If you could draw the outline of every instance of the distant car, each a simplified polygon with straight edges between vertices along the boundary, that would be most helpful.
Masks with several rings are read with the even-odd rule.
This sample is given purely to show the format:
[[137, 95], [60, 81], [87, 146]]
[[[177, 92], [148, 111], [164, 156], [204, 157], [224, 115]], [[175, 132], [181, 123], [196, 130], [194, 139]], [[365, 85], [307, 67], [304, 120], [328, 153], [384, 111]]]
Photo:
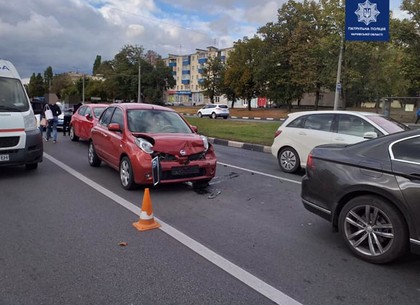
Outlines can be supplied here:
[[221, 104], [209, 104], [204, 106], [196, 112], [199, 118], [207, 116], [213, 118], [211, 119], [215, 119], [218, 117], [222, 117], [226, 120], [229, 116], [229, 109], [227, 105]]
[[111, 104], [102, 114], [97, 123], [92, 127], [88, 153], [88, 159], [91, 166], [98, 167], [103, 160], [111, 167], [119, 171], [121, 184], [126, 189], [133, 189], [137, 184], [148, 185], [159, 183], [164, 184], [170, 183], [191, 182], [195, 185], [207, 184], [215, 175], [217, 161], [213, 146], [209, 143], [206, 137], [196, 133], [196, 129], [187, 123], [180, 114], [170, 108], [150, 104], [134, 103]]
[[76, 113], [73, 114], [70, 123], [70, 130], [69, 134], [72, 141], [78, 141], [80, 138], [85, 139], [89, 139], [91, 130], [94, 124], [95, 124], [105, 108], [109, 106], [109, 104], [84, 104], [77, 109]]
[[306, 209], [328, 220], [337, 228], [349, 249], [360, 258], [373, 263], [386, 263], [396, 259], [404, 254], [410, 245], [413, 252], [420, 254], [420, 129], [387, 135], [383, 137], [346, 146], [337, 144], [324, 145], [314, 148], [308, 157], [306, 171], [302, 181], [301, 192], [302, 200]]
[[392, 119], [375, 113], [366, 112], [344, 111], [303, 111], [289, 114], [288, 119], [277, 129], [271, 149], [272, 155], [278, 159], [278, 163], [282, 171], [289, 173], [297, 172], [301, 168], [305, 168], [308, 154], [315, 146], [324, 144], [339, 143], [350, 144], [409, 129], [407, 126]]

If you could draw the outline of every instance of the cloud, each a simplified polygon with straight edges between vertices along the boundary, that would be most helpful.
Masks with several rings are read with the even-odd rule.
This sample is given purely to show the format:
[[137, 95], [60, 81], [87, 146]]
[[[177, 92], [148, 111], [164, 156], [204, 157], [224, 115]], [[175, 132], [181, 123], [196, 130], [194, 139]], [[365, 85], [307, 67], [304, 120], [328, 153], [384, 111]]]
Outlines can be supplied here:
[[[51, 66], [55, 74], [71, 71], [90, 73], [96, 56], [100, 55], [103, 60], [110, 60], [127, 44], [143, 46], [145, 50], [152, 50], [165, 57], [169, 54], [187, 54], [195, 52], [195, 48], [205, 48], [212, 45], [221, 48], [231, 47], [235, 41], [245, 36], [253, 37], [258, 28], [277, 19], [277, 11], [287, 1], [283, 0], [271, 0], [264, 2], [257, 0], [215, 0], [211, 1], [179, 0], [175, 2], [167, 0], [20, 0], [18, 1], [0, 1], [0, 40], [0, 57], [13, 61], [22, 77], [27, 78], [34, 73], [43, 73], [47, 67]], [[398, 8], [398, 0], [391, 0], [392, 7]], [[399, 9], [394, 12], [394, 16], [405, 16]]]

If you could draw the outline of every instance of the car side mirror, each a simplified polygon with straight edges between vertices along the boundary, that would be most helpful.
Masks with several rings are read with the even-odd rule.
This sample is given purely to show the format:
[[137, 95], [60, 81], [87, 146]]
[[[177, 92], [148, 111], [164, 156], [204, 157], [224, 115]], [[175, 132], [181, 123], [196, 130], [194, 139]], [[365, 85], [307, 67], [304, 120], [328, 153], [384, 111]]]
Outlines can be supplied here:
[[191, 128], [196, 134], [198, 131], [198, 130], [197, 126], [191, 126]]
[[85, 116], [87, 120], [92, 120], [93, 119], [91, 115], [92, 114], [86, 114]]
[[108, 130], [111, 131], [121, 131], [120, 124], [116, 123], [110, 123], [108, 126]]
[[364, 132], [363, 138], [366, 139], [373, 139], [378, 137], [378, 136], [376, 132], [366, 132], [365, 134]]

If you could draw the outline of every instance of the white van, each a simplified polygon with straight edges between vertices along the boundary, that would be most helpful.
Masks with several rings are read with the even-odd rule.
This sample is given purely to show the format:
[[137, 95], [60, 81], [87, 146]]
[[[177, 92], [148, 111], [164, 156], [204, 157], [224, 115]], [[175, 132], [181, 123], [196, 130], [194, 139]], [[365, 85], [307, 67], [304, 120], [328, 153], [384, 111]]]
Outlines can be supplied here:
[[42, 162], [43, 154], [43, 144], [40, 132], [37, 126], [37, 122], [30, 102], [19, 75], [16, 69], [11, 62], [0, 59], [0, 166], [19, 165], [25, 165], [27, 169], [36, 169], [39, 162]]

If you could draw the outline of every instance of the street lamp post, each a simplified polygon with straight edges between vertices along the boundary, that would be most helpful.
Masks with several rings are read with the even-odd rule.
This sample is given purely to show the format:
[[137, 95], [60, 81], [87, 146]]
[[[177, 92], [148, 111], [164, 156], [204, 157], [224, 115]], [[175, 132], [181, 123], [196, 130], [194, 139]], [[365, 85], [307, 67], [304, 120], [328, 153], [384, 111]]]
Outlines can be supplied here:
[[341, 35], [341, 39], [339, 56], [337, 72], [336, 84], [336, 88], [334, 102], [334, 110], [337, 110], [338, 108], [340, 94], [341, 88], [342, 90], [341, 79], [341, 70], [342, 64], [343, 50], [344, 38], [342, 33]]
[[137, 102], [140, 103], [141, 103], [141, 69], [140, 58], [139, 60], [138, 77], [138, 97]]

